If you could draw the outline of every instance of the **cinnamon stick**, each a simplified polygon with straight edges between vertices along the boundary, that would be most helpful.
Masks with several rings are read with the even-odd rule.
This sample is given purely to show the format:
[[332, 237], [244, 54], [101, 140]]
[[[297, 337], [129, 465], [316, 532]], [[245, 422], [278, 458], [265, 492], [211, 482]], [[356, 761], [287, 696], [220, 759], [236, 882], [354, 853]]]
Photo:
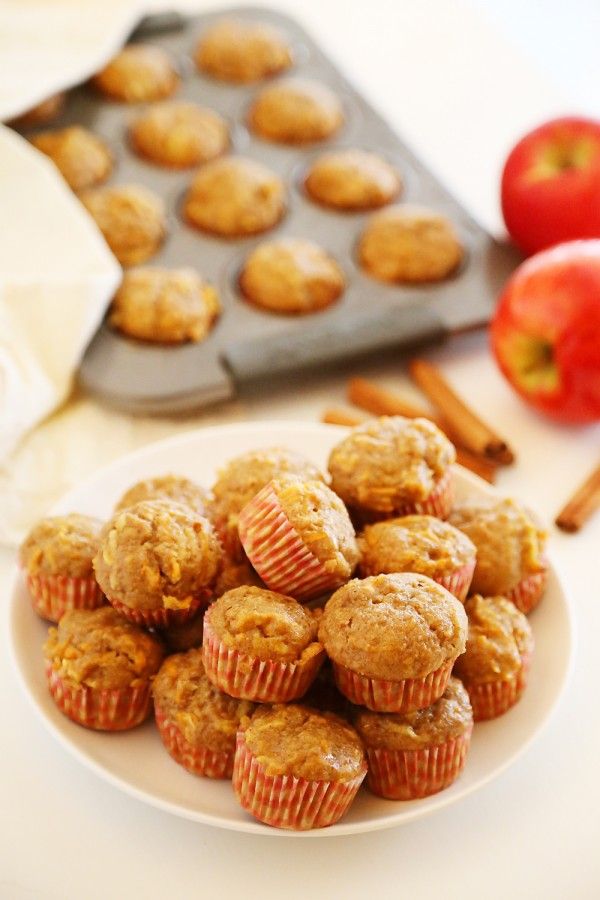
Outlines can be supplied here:
[[578, 489], [556, 517], [555, 524], [563, 530], [572, 533], [578, 531], [600, 505], [600, 466], [598, 466]]
[[337, 408], [329, 408], [323, 413], [321, 418], [322, 422], [329, 424], [348, 426], [353, 427], [362, 424], [367, 418], [348, 410]]
[[395, 392], [381, 387], [361, 377], [351, 378], [348, 384], [348, 399], [356, 405], [378, 416], [385, 415], [400, 415], [409, 418], [425, 417], [433, 421], [441, 428], [441, 422], [429, 411], [405, 400]]
[[412, 378], [442, 415], [443, 419], [448, 425], [456, 442], [474, 453], [501, 464], [511, 464], [514, 460], [514, 455], [507, 443], [472, 411], [447, 383], [438, 368], [423, 360], [417, 359], [412, 361], [409, 368]]

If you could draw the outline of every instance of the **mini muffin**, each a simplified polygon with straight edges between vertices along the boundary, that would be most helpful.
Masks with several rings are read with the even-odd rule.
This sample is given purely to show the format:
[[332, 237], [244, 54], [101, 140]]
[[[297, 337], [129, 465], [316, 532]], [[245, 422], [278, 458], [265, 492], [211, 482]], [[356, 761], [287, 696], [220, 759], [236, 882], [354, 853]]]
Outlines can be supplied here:
[[104, 141], [88, 130], [80, 126], [72, 126], [62, 129], [40, 132], [31, 138], [31, 143], [39, 150], [51, 159], [71, 188], [75, 191], [80, 191], [102, 183], [111, 175], [113, 164], [112, 154]]
[[216, 290], [192, 268], [170, 269], [155, 267], [144, 267], [125, 273], [121, 284], [113, 299], [109, 316], [109, 323], [124, 334], [135, 339], [154, 343], [175, 344], [203, 341], [208, 335], [220, 312], [220, 304]]
[[400, 572], [411, 572], [426, 575], [441, 584], [462, 601], [466, 598], [475, 566], [476, 548], [464, 533], [438, 518], [424, 515], [413, 515], [380, 522], [367, 526], [358, 540], [361, 557], [360, 570], [363, 576]]
[[304, 183], [307, 192], [313, 200], [322, 205], [336, 209], [352, 211], [374, 209], [387, 204], [401, 192], [402, 180], [396, 169], [378, 154], [357, 149], [334, 150], [324, 154], [314, 161], [310, 167]]
[[219, 471], [217, 479], [212, 488], [212, 499], [209, 517], [214, 523], [225, 550], [234, 560], [239, 561], [243, 556], [238, 534], [238, 518], [241, 511], [259, 491], [275, 478], [287, 475], [293, 475], [305, 480], [324, 479], [324, 475], [315, 464], [299, 453], [282, 447], [273, 447], [248, 452], [233, 458]]
[[281, 72], [292, 65], [292, 56], [291, 49], [283, 33], [275, 27], [259, 22], [249, 22], [233, 19], [221, 19], [204, 32], [196, 48], [194, 58], [199, 70], [216, 79], [236, 83], [247, 83], [260, 80]]
[[163, 743], [174, 760], [193, 774], [215, 778], [230, 778], [232, 774], [237, 732], [242, 717], [252, 715], [254, 704], [229, 697], [213, 686], [206, 676], [200, 650], [193, 649], [188, 652], [170, 656], [162, 665], [153, 685], [156, 720]]
[[301, 145], [321, 141], [330, 137], [340, 129], [344, 121], [344, 115], [342, 105], [334, 92], [323, 84], [306, 79], [288, 78], [273, 83], [262, 89], [251, 106], [248, 118], [248, 124], [253, 133], [271, 142], [295, 145]]
[[86, 727], [99, 730], [116, 731], [132, 728], [146, 719], [151, 709], [151, 682], [160, 666], [163, 656], [162, 646], [157, 638], [130, 623], [109, 606], [94, 610], [71, 610], [62, 617], [57, 628], [51, 628], [44, 649], [48, 685], [53, 698], [62, 712], [72, 720]]
[[454, 661], [464, 652], [467, 633], [467, 618], [463, 605], [443, 587], [426, 576], [409, 573], [399, 573], [352, 580], [336, 591], [326, 604], [319, 629], [319, 638], [333, 662], [338, 689], [352, 702], [376, 711], [402, 713], [429, 706], [444, 693]]
[[189, 507], [202, 516], [206, 516], [206, 511], [208, 496], [206, 491], [194, 482], [184, 477], [169, 474], [143, 480], [136, 483], [125, 492], [114, 507], [116, 512], [136, 504], [141, 501], [160, 499], [171, 500]]
[[365, 776], [367, 768], [362, 744], [355, 730], [346, 722], [331, 713], [319, 712], [308, 707], [292, 704], [258, 708], [252, 717], [243, 719], [238, 733], [233, 778], [234, 792], [242, 807], [260, 821], [272, 826], [296, 830], [304, 830], [332, 825], [343, 816], [351, 804]]
[[350, 578], [359, 559], [359, 554], [353, 526], [345, 506], [338, 496], [320, 480], [301, 481], [292, 477], [275, 479], [259, 492], [240, 513], [238, 531], [242, 545], [251, 563], [268, 587], [306, 601], [336, 588]]
[[42, 519], [34, 526], [21, 545], [19, 551], [19, 563], [25, 574], [27, 585], [34, 610], [43, 618], [56, 623], [65, 612], [74, 609], [94, 609], [106, 603], [103, 594], [95, 579], [92, 562], [99, 546], [102, 523], [97, 518], [76, 514]]
[[275, 173], [258, 161], [242, 157], [228, 157], [205, 164], [196, 175], [186, 195], [184, 203], [184, 215], [189, 223], [200, 230], [225, 237], [241, 237], [263, 232], [273, 227], [283, 215], [286, 201], [285, 190], [282, 180]]
[[116, 512], [102, 530], [100, 547], [94, 559], [95, 576], [112, 606], [136, 623], [148, 626], [163, 627], [192, 618], [199, 608], [210, 600], [213, 586], [220, 569], [222, 553], [218, 540], [209, 521], [189, 506], [166, 500], [146, 500]]
[[421, 207], [399, 205], [392, 206], [373, 215], [367, 223], [359, 241], [358, 254], [360, 264], [368, 273], [379, 280], [404, 284], [412, 284], [441, 281], [451, 275], [459, 266], [463, 258], [463, 247], [450, 221], [440, 214]]
[[82, 194], [80, 199], [99, 227], [109, 247], [121, 264], [125, 266], [140, 264], [156, 254], [164, 241], [166, 230], [166, 221], [163, 201], [147, 188], [137, 185], [117, 185], [91, 189]]
[[360, 521], [370, 521], [398, 515], [425, 514], [446, 518], [452, 506], [453, 494], [451, 467], [457, 457], [454, 447], [436, 425], [426, 419], [383, 416], [357, 427], [331, 451], [328, 464], [333, 488]]
[[298, 699], [306, 693], [325, 657], [324, 649], [316, 639], [318, 624], [317, 619], [293, 598], [258, 587], [244, 586], [225, 593], [207, 610], [204, 621], [203, 658], [207, 676], [215, 686], [232, 696], [264, 703], [283, 702]]
[[454, 782], [464, 767], [473, 727], [473, 714], [467, 691], [458, 679], [450, 678], [444, 694], [429, 707], [400, 715], [377, 713], [359, 709], [354, 718], [353, 723], [365, 746], [369, 768], [368, 785], [373, 793], [391, 800], [413, 800], [439, 792]]
[[152, 106], [136, 119], [130, 127], [129, 135], [132, 146], [137, 154], [159, 165], [179, 169], [195, 166], [219, 156], [229, 147], [229, 130], [226, 122], [217, 112], [190, 102], [178, 102], [172, 101]]
[[500, 596], [486, 597], [476, 594], [467, 600], [465, 606], [469, 621], [466, 651], [457, 661], [454, 674], [462, 680], [470, 696], [475, 721], [493, 718], [503, 714], [519, 700], [526, 686], [534, 645], [533, 635], [527, 618], [509, 600]]
[[543, 554], [547, 533], [539, 528], [519, 503], [509, 498], [502, 499], [481, 497], [469, 499], [457, 505], [450, 515], [450, 522], [468, 536], [477, 549], [477, 559], [471, 590], [484, 595], [502, 595], [508, 598], [523, 612], [527, 614], [538, 604], [543, 594], [547, 578], [547, 569]]
[[12, 127], [23, 128], [46, 124], [55, 119], [63, 111], [66, 100], [66, 92], [60, 92], [52, 95], [27, 111], [9, 122]]
[[246, 298], [255, 305], [274, 312], [288, 314], [307, 314], [326, 308], [338, 299], [344, 289], [344, 276], [337, 262], [317, 244], [309, 240], [286, 237], [261, 244], [246, 259], [240, 277], [240, 287]]
[[103, 69], [92, 78], [92, 83], [99, 92], [113, 100], [129, 103], [147, 102], [163, 99], [172, 95], [179, 88], [180, 78], [169, 54], [160, 47], [144, 44], [130, 44], [122, 49]]

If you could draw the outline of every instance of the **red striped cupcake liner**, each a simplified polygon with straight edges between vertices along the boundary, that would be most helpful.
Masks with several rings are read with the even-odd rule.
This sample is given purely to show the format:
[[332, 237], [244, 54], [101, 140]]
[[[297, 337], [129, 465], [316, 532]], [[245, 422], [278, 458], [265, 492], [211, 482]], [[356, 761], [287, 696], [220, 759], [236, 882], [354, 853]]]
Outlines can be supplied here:
[[377, 712], [403, 713], [431, 706], [445, 691], [455, 659], [452, 659], [425, 677], [395, 681], [373, 678], [362, 675], [334, 662], [333, 666], [336, 685], [341, 693], [354, 704], [366, 707]]
[[155, 716], [160, 736], [165, 747], [174, 760], [192, 774], [217, 779], [224, 779], [231, 778], [233, 768], [234, 752], [214, 751], [205, 746], [195, 746], [187, 740], [181, 731], [159, 708], [155, 706]]
[[345, 580], [326, 570], [322, 562], [313, 554], [289, 520], [281, 506], [275, 492], [267, 484], [240, 513], [238, 529], [241, 542], [252, 565], [268, 588], [274, 591], [292, 596], [299, 600], [308, 600], [340, 586]]
[[109, 731], [120, 731], [135, 727], [146, 719], [151, 709], [151, 691], [149, 682], [139, 687], [115, 689], [99, 689], [82, 685], [74, 686], [64, 679], [47, 662], [46, 673], [50, 693], [60, 710], [71, 720], [90, 729]]
[[531, 661], [531, 653], [522, 656], [522, 666], [518, 673], [511, 678], [497, 681], [478, 684], [471, 684], [465, 683], [465, 687], [468, 691], [473, 713], [474, 722], [482, 721], [495, 718], [505, 713], [518, 702], [527, 685]]
[[329, 826], [340, 820], [349, 808], [366, 774], [367, 768], [366, 763], [362, 773], [353, 779], [334, 781], [323, 781], [309, 780], [289, 775], [268, 775], [263, 767], [247, 746], [242, 732], [238, 732], [233, 774], [233, 786], [235, 794], [242, 807], [258, 820], [268, 825], [289, 830], [307, 830]]
[[511, 590], [506, 593], [506, 597], [513, 602], [518, 609], [527, 616], [538, 604], [544, 592], [547, 581], [547, 568], [525, 577]]
[[193, 618], [201, 607], [208, 605], [212, 596], [212, 592], [207, 590], [193, 597], [189, 607], [182, 609], [170, 609], [166, 608], [152, 609], [142, 609], [132, 608], [116, 598], [108, 597], [109, 602], [113, 608], [128, 620], [139, 626], [149, 628], [165, 628], [169, 626], [184, 624]]
[[391, 750], [380, 748], [366, 748], [368, 763], [368, 786], [374, 794], [392, 800], [414, 800], [434, 794], [446, 788], [456, 780], [464, 767], [472, 733], [472, 724], [465, 734], [437, 745], [411, 750]]
[[76, 609], [92, 610], [106, 604], [106, 600], [102, 591], [93, 576], [83, 577], [76, 577], [60, 575], [33, 575], [25, 572], [26, 583], [34, 610], [43, 618], [54, 623], [58, 622], [65, 612]]
[[444, 587], [459, 600], [464, 603], [470, 587], [475, 569], [476, 561], [468, 563], [456, 570], [450, 574], [432, 579]]
[[211, 626], [211, 608], [204, 617], [203, 652], [203, 661], [206, 674], [210, 681], [220, 689], [233, 697], [265, 703], [279, 703], [292, 701], [303, 696], [314, 680], [325, 658], [325, 652], [323, 647], [312, 656], [302, 661], [288, 662], [269, 660], [262, 660], [226, 646], [217, 636]]

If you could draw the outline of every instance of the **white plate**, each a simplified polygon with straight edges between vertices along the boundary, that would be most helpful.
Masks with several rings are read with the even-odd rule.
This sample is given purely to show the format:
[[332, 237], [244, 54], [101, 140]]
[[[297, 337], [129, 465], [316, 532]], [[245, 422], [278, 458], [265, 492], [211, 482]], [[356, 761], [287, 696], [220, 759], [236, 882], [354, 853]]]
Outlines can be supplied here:
[[[554, 568], [550, 565], [548, 589], [542, 604], [530, 617], [537, 645], [528, 688], [519, 704], [501, 718], [476, 725], [466, 767], [458, 781], [445, 791], [423, 800], [400, 802], [381, 800], [363, 788], [347, 816], [338, 824], [325, 829], [298, 833], [275, 830], [252, 820], [236, 803], [229, 782], [193, 777], [168, 757], [152, 721], [130, 732], [107, 734], [87, 730], [71, 722], [59, 712], [46, 689], [41, 650], [47, 628], [31, 609], [22, 578], [16, 575], [11, 606], [11, 635], [14, 657], [27, 695], [46, 726], [72, 755], [107, 781], [144, 802], [192, 820], [239, 831], [300, 836], [326, 836], [364, 832], [397, 825], [428, 814], [465, 796], [497, 776], [524, 751], [548, 718], [557, 703], [567, 677], [572, 647], [572, 630], [568, 601]], [[204, 429], [163, 441], [124, 457], [66, 495], [52, 511], [59, 514], [75, 511], [107, 518], [120, 494], [138, 479], [168, 472], [180, 473], [209, 486], [223, 460], [247, 450], [279, 444], [301, 451], [323, 466], [331, 448], [347, 430], [322, 424], [280, 423], [252, 423]], [[494, 493], [487, 483], [457, 466], [456, 485], [459, 496]]]

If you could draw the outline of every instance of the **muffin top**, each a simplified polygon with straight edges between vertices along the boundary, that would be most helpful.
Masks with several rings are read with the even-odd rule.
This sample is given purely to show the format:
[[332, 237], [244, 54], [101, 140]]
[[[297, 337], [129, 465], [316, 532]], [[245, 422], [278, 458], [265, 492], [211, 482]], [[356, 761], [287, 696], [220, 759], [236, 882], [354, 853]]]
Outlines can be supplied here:
[[402, 186], [402, 179], [394, 167], [377, 154], [357, 149], [347, 149], [328, 152], [322, 155], [312, 163], [305, 180], [305, 187], [309, 195], [319, 203], [329, 207], [346, 210], [363, 210], [376, 208], [386, 204], [399, 194]]
[[337, 262], [327, 252], [314, 242], [304, 239], [285, 237], [261, 244], [246, 258], [240, 278], [240, 286], [247, 299], [259, 306], [275, 312], [297, 314], [308, 313], [327, 307], [339, 297], [344, 288], [344, 276]]
[[31, 530], [21, 545], [19, 551], [19, 563], [31, 575], [64, 575], [74, 577], [85, 577], [93, 575], [92, 561], [99, 547], [102, 522], [95, 518], [74, 513], [68, 515], [45, 518], [39, 521]]
[[109, 317], [110, 324], [123, 333], [135, 339], [158, 343], [177, 344], [189, 341], [200, 342], [207, 337], [220, 311], [220, 304], [216, 291], [192, 268], [170, 269], [155, 267], [137, 268], [125, 273], [122, 282], [113, 299]]
[[365, 575], [399, 572], [414, 572], [426, 575], [434, 579], [450, 574], [465, 565], [474, 561], [476, 548], [466, 535], [444, 521], [429, 515], [409, 515], [368, 525], [359, 537], [358, 542], [361, 555], [361, 572]]
[[98, 582], [108, 597], [117, 599], [132, 608], [147, 609], [188, 609], [197, 595], [213, 585], [221, 565], [221, 549], [211, 524], [191, 508], [175, 502], [156, 499], [144, 501], [116, 512], [102, 529], [100, 549], [94, 559], [94, 568]]
[[206, 515], [207, 492], [194, 482], [184, 477], [168, 474], [167, 475], [154, 477], [137, 482], [124, 493], [115, 506], [115, 511], [119, 511], [144, 500], [169, 499], [187, 506], [202, 516]]
[[214, 78], [230, 82], [245, 83], [260, 80], [289, 68], [292, 63], [291, 49], [283, 33], [273, 26], [258, 22], [247, 22], [230, 18], [225, 18], [218, 21], [203, 33], [195, 51], [195, 61], [199, 69]]
[[168, 53], [159, 47], [147, 44], [130, 44], [123, 48], [104, 68], [92, 78], [92, 83], [101, 93], [115, 100], [131, 103], [160, 100], [172, 95], [178, 88], [180, 81], [179, 76]]
[[311, 708], [295, 704], [278, 705], [259, 707], [251, 718], [242, 720], [242, 728], [246, 745], [265, 770], [268, 776], [291, 775], [297, 778], [328, 781], [349, 780], [364, 774], [366, 767], [362, 744], [355, 730], [347, 723], [333, 713], [319, 712]]
[[210, 627], [221, 642], [243, 654], [265, 660], [275, 660], [285, 662], [294, 662], [321, 652], [321, 645], [316, 643], [317, 629], [317, 619], [293, 598], [258, 587], [242, 586], [225, 593], [210, 608]]
[[404, 714], [381, 714], [360, 708], [353, 720], [353, 724], [366, 747], [396, 751], [408, 751], [442, 744], [451, 739], [460, 737], [469, 732], [473, 724], [473, 714], [468, 694], [461, 681], [456, 678], [450, 678], [444, 694], [431, 706]]
[[251, 107], [248, 118], [250, 128], [255, 133], [269, 141], [288, 144], [305, 144], [326, 139], [339, 130], [344, 120], [344, 114], [340, 101], [334, 92], [321, 83], [302, 78], [287, 78], [272, 83], [261, 90]]
[[334, 491], [350, 506], [386, 515], [392, 515], [406, 504], [425, 500], [456, 458], [455, 449], [442, 432], [429, 420], [419, 418], [409, 419], [399, 416], [389, 417], [385, 416], [357, 427], [331, 451], [328, 464]]
[[76, 125], [64, 128], [40, 132], [31, 138], [31, 143], [39, 150], [51, 159], [74, 192], [95, 186], [105, 181], [111, 173], [113, 165], [112, 154], [103, 140], [85, 128]]
[[273, 227], [284, 214], [286, 198], [283, 182], [278, 175], [258, 161], [240, 156], [214, 160], [201, 167], [191, 184], [184, 202], [185, 216], [192, 225], [205, 231], [228, 237], [259, 233]]
[[515, 677], [521, 670], [523, 663], [523, 657], [533, 653], [533, 635], [528, 619], [506, 598], [499, 596], [483, 597], [477, 594], [467, 599], [465, 607], [468, 618], [468, 634], [465, 654], [456, 661], [455, 674], [468, 684], [493, 682], [497, 680], [505, 680]]
[[520, 504], [509, 498], [502, 499], [481, 497], [470, 499], [457, 504], [449, 516], [449, 521], [469, 537], [477, 549], [477, 560], [471, 590], [486, 595], [503, 594], [514, 588], [523, 577], [544, 569], [543, 552], [547, 533], [538, 528]]
[[56, 628], [50, 628], [44, 647], [44, 655], [54, 671], [73, 684], [99, 689], [112, 689], [142, 686], [158, 672], [163, 656], [163, 649], [157, 638], [127, 621], [109, 606], [91, 610], [72, 610], [64, 614]]
[[80, 199], [99, 227], [108, 245], [120, 263], [127, 266], [141, 263], [155, 254], [165, 237], [166, 227], [165, 211], [162, 199], [146, 188], [138, 185], [116, 185], [90, 189], [81, 194]]
[[230, 697], [213, 686], [206, 676], [202, 660], [202, 650], [192, 649], [187, 652], [168, 657], [163, 663], [153, 683], [153, 693], [156, 706], [182, 733], [185, 739], [194, 746], [205, 746], [215, 752], [233, 753], [235, 747], [236, 734], [242, 717], [251, 715], [256, 706], [251, 702]]
[[142, 156], [161, 165], [176, 168], [185, 168], [203, 163], [222, 154], [229, 145], [229, 128], [224, 119], [215, 111], [191, 102], [171, 101], [152, 106], [135, 120], [130, 128], [129, 134], [134, 150]]
[[319, 638], [329, 656], [337, 663], [367, 677], [396, 681], [426, 676], [463, 653], [467, 634], [467, 618], [462, 604], [444, 588], [426, 576], [409, 573], [397, 573], [352, 580], [337, 590], [326, 604], [319, 630]]
[[463, 258], [463, 247], [451, 223], [444, 216], [424, 208], [405, 205], [395, 205], [387, 208], [373, 215], [367, 223], [359, 241], [358, 254], [361, 265], [374, 277], [388, 282], [411, 283], [429, 282], [442, 280], [456, 270]]
[[65, 105], [66, 97], [66, 92], [60, 92], [52, 95], [17, 117], [11, 120], [8, 124], [14, 127], [23, 128], [38, 125], [45, 124], [56, 118], [62, 111]]

